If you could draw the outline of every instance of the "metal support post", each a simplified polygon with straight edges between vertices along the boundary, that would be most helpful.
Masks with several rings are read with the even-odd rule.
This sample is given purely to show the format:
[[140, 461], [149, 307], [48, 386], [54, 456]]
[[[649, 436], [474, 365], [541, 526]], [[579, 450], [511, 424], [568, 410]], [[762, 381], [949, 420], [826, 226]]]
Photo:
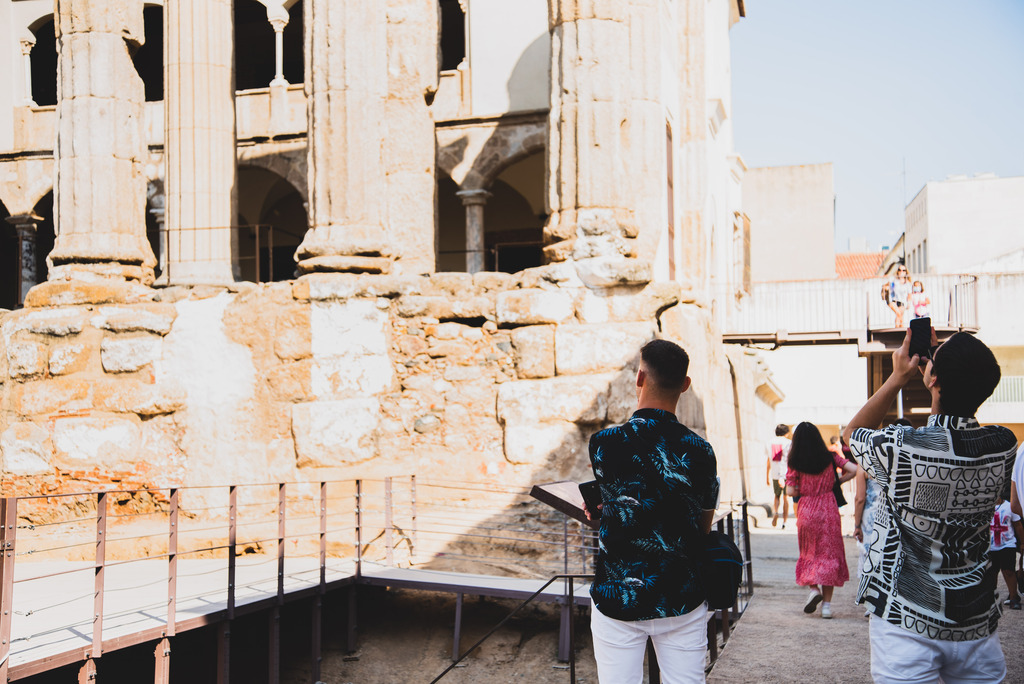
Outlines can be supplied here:
[[454, 661], [458, 660], [460, 653], [461, 627], [464, 594], [460, 592], [456, 594], [456, 601], [455, 614], [453, 644], [452, 659]]
[[217, 661], [216, 684], [229, 684], [230, 680], [230, 621], [223, 621], [218, 626], [217, 653]]
[[179, 510], [179, 490], [173, 487], [170, 491], [170, 514], [168, 548], [167, 626], [166, 624], [165, 636], [174, 636], [176, 632], [176, 593], [178, 562], [178, 532]]
[[102, 492], [97, 495], [97, 515], [96, 544], [94, 574], [94, 612], [92, 642], [90, 652], [90, 656], [93, 660], [102, 656], [103, 610], [105, 567], [105, 557], [107, 510], [107, 492]]
[[170, 684], [170, 646], [169, 641], [166, 637], [157, 641], [154, 653], [155, 665], [154, 684]]
[[385, 531], [386, 562], [388, 566], [394, 566], [394, 555], [392, 529], [393, 529], [393, 508], [392, 481], [392, 477], [386, 477], [384, 481], [385, 493]]
[[2, 557], [0, 561], [0, 627], [0, 676], [0, 682], [8, 682], [9, 661], [13, 613], [13, 596], [16, 528], [18, 499], [14, 496], [0, 499], [0, 553]]

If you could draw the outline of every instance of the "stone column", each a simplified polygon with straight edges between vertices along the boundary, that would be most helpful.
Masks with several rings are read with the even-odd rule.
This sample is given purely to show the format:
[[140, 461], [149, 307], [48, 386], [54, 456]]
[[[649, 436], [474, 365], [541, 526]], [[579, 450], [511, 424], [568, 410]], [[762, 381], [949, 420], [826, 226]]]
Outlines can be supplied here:
[[21, 214], [5, 218], [7, 222], [14, 226], [18, 237], [19, 253], [18, 261], [20, 272], [19, 278], [18, 303], [23, 304], [28, 291], [38, 283], [36, 248], [36, 233], [38, 225], [43, 219], [39, 216], [32, 214]]
[[706, 303], [709, 293], [707, 259], [710, 236], [704, 225], [708, 191], [707, 172], [708, 120], [706, 78], [706, 2], [686, 2], [681, 5], [679, 14], [680, 30], [679, 54], [681, 93], [681, 125], [676, 136], [680, 152], [680, 175], [684, 179], [680, 191], [682, 258], [677, 278], [689, 299]]
[[460, 191], [456, 193], [466, 209], [466, 225], [465, 230], [466, 252], [466, 272], [471, 273], [476, 273], [484, 270], [485, 260], [485, 226], [484, 215], [486, 203], [493, 196], [484, 189]]
[[169, 284], [224, 284], [234, 281], [236, 269], [233, 260], [237, 245], [236, 148], [234, 90], [233, 17], [231, 0], [174, 0], [164, 3], [165, 48], [165, 105], [166, 216], [168, 235], [167, 273]]
[[329, 271], [390, 272], [392, 252], [386, 226], [387, 182], [383, 157], [388, 79], [387, 15], [380, 3], [363, 0], [307, 0], [304, 6], [305, 75], [308, 127], [308, 208], [309, 228], [295, 256], [300, 272]]
[[618, 284], [648, 280], [650, 254], [642, 264], [628, 258], [638, 256], [637, 236], [643, 231], [653, 234], [662, 227], [659, 221], [652, 221], [648, 195], [664, 188], [664, 113], [657, 103], [659, 68], [658, 0], [594, 0], [582, 4], [579, 0], [549, 0], [549, 22], [552, 44], [549, 127], [547, 153], [549, 218], [545, 227], [545, 254], [548, 261], [587, 260], [587, 265], [580, 264], [581, 274], [589, 284]]
[[160, 249], [157, 261], [160, 275], [156, 284], [161, 285], [167, 283], [167, 272], [168, 244], [166, 228], [166, 220], [165, 199], [163, 195], [159, 195], [159, 201], [154, 198], [152, 207], [149, 211], [155, 221], [157, 226], [159, 247]]
[[36, 107], [32, 90], [31, 52], [36, 42], [35, 36], [27, 30], [22, 36], [20, 40], [25, 82], [23, 106]]
[[283, 33], [290, 20], [288, 12], [281, 6], [267, 6], [267, 12], [268, 20], [274, 30], [275, 36], [275, 74], [274, 78], [270, 83], [270, 87], [290, 85], [283, 75]]
[[57, 241], [50, 256], [49, 280], [69, 279], [87, 273], [151, 282], [154, 259], [145, 234], [146, 179], [143, 166], [147, 151], [144, 132], [144, 85], [132, 63], [131, 52], [144, 41], [142, 0], [56, 0], [56, 24], [58, 55], [57, 139], [55, 149], [54, 217]]

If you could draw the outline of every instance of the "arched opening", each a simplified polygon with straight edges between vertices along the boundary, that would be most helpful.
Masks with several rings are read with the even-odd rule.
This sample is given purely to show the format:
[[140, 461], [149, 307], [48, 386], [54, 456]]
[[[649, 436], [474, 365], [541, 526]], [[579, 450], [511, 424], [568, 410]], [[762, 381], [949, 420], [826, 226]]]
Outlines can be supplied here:
[[234, 0], [235, 75], [237, 91], [268, 87], [275, 74], [275, 39], [273, 29], [267, 18], [267, 6], [255, 0]]
[[459, 0], [440, 0], [441, 16], [441, 71], [456, 70], [460, 63], [464, 61], [466, 57], [465, 15], [460, 4]]
[[144, 43], [133, 56], [133, 60], [136, 70], [144, 82], [145, 92], [145, 100], [148, 102], [163, 101], [163, 8], [156, 5], [146, 5], [144, 9]]
[[33, 213], [43, 219], [37, 225], [35, 247], [37, 283], [46, 282], [48, 274], [48, 265], [47, 258], [53, 249], [55, 241], [55, 228], [53, 219], [54, 197], [51, 189], [33, 208]]
[[485, 269], [513, 273], [543, 264], [543, 228], [546, 217], [544, 211], [544, 154], [535, 153], [509, 166], [497, 177], [488, 190], [492, 195], [485, 206]]
[[4, 204], [0, 201], [0, 309], [14, 309], [18, 303], [18, 283], [20, 272], [18, 239], [15, 227], [7, 222], [6, 218], [10, 215]]
[[52, 15], [34, 27], [32, 31], [36, 41], [30, 52], [30, 64], [33, 99], [37, 106], [52, 106], [57, 104], [57, 56], [54, 19]]
[[299, 84], [304, 82], [303, 8], [303, 0], [298, 0], [288, 9], [289, 15], [289, 22], [283, 31], [283, 73], [286, 80], [291, 84]]
[[446, 174], [439, 170], [437, 184], [438, 219], [436, 246], [436, 270], [440, 272], [466, 272], [465, 210], [457, 194], [459, 189], [456, 183]]
[[241, 279], [256, 282], [282, 281], [295, 278], [296, 265], [293, 257], [307, 229], [307, 216], [303, 197], [291, 183], [276, 173], [260, 167], [239, 166], [238, 173], [239, 220], [238, 256]]

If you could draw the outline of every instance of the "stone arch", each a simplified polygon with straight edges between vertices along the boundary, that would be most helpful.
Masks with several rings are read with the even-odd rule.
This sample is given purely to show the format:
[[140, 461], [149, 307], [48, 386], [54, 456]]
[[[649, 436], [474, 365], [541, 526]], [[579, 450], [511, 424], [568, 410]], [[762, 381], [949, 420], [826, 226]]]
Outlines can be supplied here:
[[465, 211], [461, 201], [457, 194], [459, 187], [447, 172], [439, 168], [437, 172], [437, 226], [435, 242], [435, 271], [440, 272], [466, 272], [465, 239]]
[[503, 165], [486, 186], [490, 196], [485, 206], [484, 217], [484, 244], [486, 252], [485, 266], [486, 270], [514, 273], [543, 264], [543, 229], [546, 218], [544, 205], [545, 191], [544, 169], [545, 159], [542, 149], [529, 154], [519, 154]]
[[54, 16], [52, 13], [39, 18], [30, 24], [29, 28], [35, 40], [30, 53], [30, 66], [33, 101], [39, 106], [54, 106], [57, 102], [57, 55]]
[[243, 149], [238, 156], [239, 167], [245, 166], [258, 167], [274, 173], [281, 177], [291, 184], [303, 198], [308, 197], [308, 192], [306, 171], [305, 144], [300, 148], [293, 149], [282, 153], [268, 154], [257, 146]]
[[238, 184], [240, 201], [238, 246], [239, 268], [243, 279], [263, 282], [293, 279], [295, 272], [294, 254], [303, 238], [308, 226], [304, 194], [284, 176], [261, 165], [243, 165], [238, 168]]
[[535, 121], [515, 122], [502, 122], [485, 126], [454, 127], [437, 131], [439, 145], [437, 167], [446, 173], [464, 190], [486, 189], [505, 169], [527, 157], [545, 149], [547, 138], [547, 122], [543, 118]]

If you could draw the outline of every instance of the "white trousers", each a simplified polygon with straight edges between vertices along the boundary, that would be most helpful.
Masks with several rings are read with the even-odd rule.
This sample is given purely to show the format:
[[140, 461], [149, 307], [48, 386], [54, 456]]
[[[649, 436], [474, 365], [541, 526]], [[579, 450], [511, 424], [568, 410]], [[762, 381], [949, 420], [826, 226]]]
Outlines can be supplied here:
[[875, 684], [928, 684], [995, 683], [1002, 682], [1006, 676], [1005, 658], [996, 632], [980, 640], [954, 642], [928, 638], [901, 628], [873, 615], [870, 620], [871, 672]]
[[592, 607], [591, 628], [600, 684], [641, 684], [643, 677], [643, 661], [648, 636], [653, 640], [663, 684], [692, 684], [705, 682], [704, 670], [707, 645], [707, 607], [703, 605], [689, 613], [680, 616], [638, 621], [622, 621], [604, 616], [596, 607]]

